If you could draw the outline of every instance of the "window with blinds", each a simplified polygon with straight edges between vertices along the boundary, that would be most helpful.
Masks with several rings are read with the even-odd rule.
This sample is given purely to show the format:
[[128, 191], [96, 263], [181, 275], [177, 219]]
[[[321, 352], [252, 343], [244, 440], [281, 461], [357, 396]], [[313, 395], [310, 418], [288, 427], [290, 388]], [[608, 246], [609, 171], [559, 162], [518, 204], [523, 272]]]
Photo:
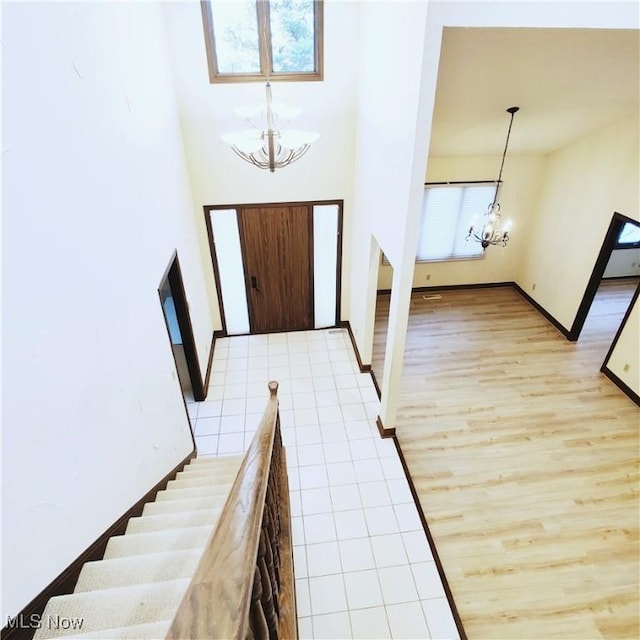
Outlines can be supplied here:
[[425, 186], [421, 228], [416, 261], [437, 261], [482, 258], [484, 253], [480, 244], [466, 238], [473, 219], [482, 216], [493, 199], [495, 185], [491, 183], [482, 184], [431, 185]]

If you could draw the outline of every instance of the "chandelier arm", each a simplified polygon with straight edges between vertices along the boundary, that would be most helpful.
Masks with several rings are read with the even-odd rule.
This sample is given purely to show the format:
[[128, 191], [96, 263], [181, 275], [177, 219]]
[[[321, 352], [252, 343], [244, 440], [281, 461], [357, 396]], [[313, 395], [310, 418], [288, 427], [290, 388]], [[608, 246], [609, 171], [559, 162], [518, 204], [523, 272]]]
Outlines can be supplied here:
[[250, 154], [247, 154], [241, 151], [240, 151], [234, 147], [232, 147], [233, 150], [239, 157], [253, 165], [261, 168], [261, 166], [257, 160]]
[[280, 147], [277, 163], [279, 168], [285, 166], [286, 166], [294, 160], [294, 153], [292, 150], [288, 150], [285, 154]]
[[307, 151], [311, 145], [306, 144], [294, 150], [290, 150], [289, 154], [289, 158], [290, 158], [289, 162], [293, 162], [297, 160], [303, 156]]
[[252, 154], [244, 152], [233, 146], [231, 148], [237, 156], [255, 166], [262, 169], [280, 168], [284, 167], [303, 156], [311, 146], [307, 144], [300, 148], [295, 150], [288, 150], [284, 152], [282, 147], [276, 147], [274, 142], [274, 156], [270, 158], [264, 148]]
[[248, 117], [243, 117], [242, 119], [253, 129], [257, 131], [260, 131], [260, 128], [255, 125]]

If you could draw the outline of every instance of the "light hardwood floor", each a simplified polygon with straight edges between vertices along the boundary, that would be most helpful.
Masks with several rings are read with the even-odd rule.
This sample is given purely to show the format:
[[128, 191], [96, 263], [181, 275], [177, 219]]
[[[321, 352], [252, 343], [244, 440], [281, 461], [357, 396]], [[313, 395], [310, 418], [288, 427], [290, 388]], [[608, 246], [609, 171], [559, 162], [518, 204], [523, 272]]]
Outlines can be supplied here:
[[[634, 290], [635, 282], [602, 285], [579, 341], [571, 344], [512, 288], [442, 291], [440, 299], [425, 300], [422, 293], [412, 297], [397, 434], [469, 639], [639, 638], [639, 443], [640, 409], [598, 371]], [[372, 368], [380, 374], [389, 297], [381, 296], [378, 304]]]

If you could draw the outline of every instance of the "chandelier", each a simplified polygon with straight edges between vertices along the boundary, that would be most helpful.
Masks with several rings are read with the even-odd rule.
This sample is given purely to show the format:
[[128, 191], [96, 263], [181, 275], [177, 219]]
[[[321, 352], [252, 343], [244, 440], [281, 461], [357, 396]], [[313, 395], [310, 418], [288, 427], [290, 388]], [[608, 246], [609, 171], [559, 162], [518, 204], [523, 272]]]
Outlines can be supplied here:
[[291, 164], [303, 156], [314, 142], [320, 138], [319, 133], [282, 128], [283, 123], [301, 113], [299, 109], [273, 103], [271, 85], [268, 79], [266, 85], [266, 105], [252, 108], [235, 109], [235, 113], [246, 121], [251, 128], [240, 131], [231, 132], [221, 136], [222, 141], [229, 145], [239, 157], [257, 167], [274, 172], [276, 168], [282, 168]]
[[510, 134], [515, 113], [520, 109], [514, 105], [506, 110], [511, 116], [501, 163], [493, 200], [489, 205], [488, 209], [478, 223], [472, 223], [466, 238], [467, 240], [471, 239], [479, 242], [484, 250], [490, 245], [496, 245], [500, 244], [505, 247], [509, 239], [510, 224], [507, 222], [501, 227], [501, 220], [500, 205], [498, 202], [498, 194], [501, 183], [501, 178], [508, 146]]

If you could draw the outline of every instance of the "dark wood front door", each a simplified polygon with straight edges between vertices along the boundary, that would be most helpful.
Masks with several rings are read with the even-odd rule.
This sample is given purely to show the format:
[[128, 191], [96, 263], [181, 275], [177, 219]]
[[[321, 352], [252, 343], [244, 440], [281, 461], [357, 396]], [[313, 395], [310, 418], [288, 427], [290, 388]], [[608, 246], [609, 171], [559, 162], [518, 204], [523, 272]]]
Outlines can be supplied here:
[[238, 222], [243, 259], [251, 333], [312, 329], [314, 325], [313, 292], [313, 253], [312, 210], [311, 206], [270, 206], [238, 209]]

